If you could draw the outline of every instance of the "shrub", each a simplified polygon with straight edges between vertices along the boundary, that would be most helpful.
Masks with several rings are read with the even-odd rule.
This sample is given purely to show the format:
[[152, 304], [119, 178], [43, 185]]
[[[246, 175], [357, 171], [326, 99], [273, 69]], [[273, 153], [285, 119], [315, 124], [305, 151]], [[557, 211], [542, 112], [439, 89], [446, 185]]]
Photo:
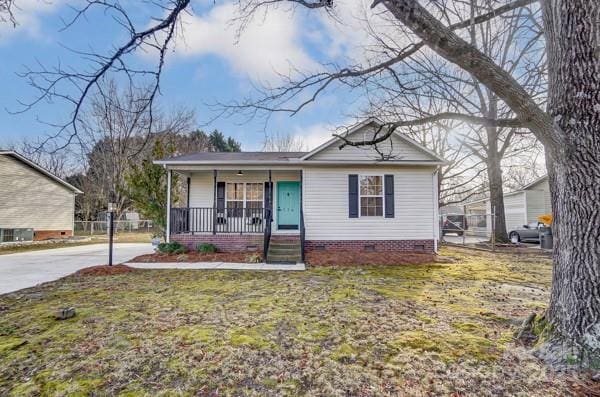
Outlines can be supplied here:
[[254, 253], [256, 254], [253, 254], [246, 256], [245, 261], [247, 263], [260, 263], [262, 262], [262, 258], [260, 254]]
[[201, 253], [215, 253], [217, 250], [216, 246], [212, 244], [208, 243], [202, 243], [197, 246], [197, 251]]
[[181, 243], [174, 241], [173, 242], [165, 243], [160, 243], [158, 246], [158, 251], [163, 253], [174, 254], [182, 254], [186, 253], [187, 250], [185, 246], [184, 247]]

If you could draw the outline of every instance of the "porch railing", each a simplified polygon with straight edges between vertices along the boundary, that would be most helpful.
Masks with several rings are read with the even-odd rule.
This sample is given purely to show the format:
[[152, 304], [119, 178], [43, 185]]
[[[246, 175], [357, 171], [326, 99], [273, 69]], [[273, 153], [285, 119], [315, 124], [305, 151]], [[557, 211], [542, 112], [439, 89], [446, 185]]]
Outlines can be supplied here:
[[263, 258], [266, 260], [269, 248], [272, 230], [272, 220], [273, 222], [272, 214], [272, 210], [270, 209], [266, 209], [265, 212], [265, 223], [263, 243]]
[[193, 208], [172, 208], [170, 218], [171, 234], [196, 233], [237, 233], [241, 234], [248, 233], [263, 233], [267, 217], [267, 209], [263, 208], [222, 208], [208, 207], [202, 208], [197, 207]]

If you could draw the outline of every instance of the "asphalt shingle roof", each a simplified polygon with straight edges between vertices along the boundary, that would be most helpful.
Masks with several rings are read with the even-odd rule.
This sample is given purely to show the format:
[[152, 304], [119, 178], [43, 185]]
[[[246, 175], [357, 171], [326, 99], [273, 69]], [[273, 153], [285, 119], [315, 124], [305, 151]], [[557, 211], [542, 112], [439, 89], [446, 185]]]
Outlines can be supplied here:
[[168, 158], [160, 161], [285, 161], [291, 159], [298, 159], [309, 152], [200, 152]]

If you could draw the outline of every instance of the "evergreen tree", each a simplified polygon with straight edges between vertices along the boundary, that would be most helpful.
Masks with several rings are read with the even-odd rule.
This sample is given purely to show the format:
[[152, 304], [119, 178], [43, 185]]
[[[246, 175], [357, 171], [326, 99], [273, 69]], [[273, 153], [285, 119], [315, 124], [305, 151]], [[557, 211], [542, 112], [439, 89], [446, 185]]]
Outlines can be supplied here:
[[[139, 164], [131, 164], [131, 169], [125, 177], [125, 189], [124, 193], [131, 201], [135, 209], [146, 219], [152, 220], [160, 228], [164, 237], [166, 230], [167, 198], [167, 171], [159, 165], [153, 164], [153, 159], [160, 159], [171, 155], [174, 151], [172, 147], [166, 149], [161, 140], [155, 140], [151, 158], [146, 158]], [[177, 175], [173, 174], [171, 188], [172, 192], [178, 181]], [[173, 204], [178, 201], [178, 195], [173, 193], [171, 196]]]

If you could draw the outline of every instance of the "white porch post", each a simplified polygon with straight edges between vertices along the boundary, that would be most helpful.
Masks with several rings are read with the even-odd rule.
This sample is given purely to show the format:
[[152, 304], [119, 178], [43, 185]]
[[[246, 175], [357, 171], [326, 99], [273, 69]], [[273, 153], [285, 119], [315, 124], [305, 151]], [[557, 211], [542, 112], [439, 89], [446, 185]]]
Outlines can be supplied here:
[[171, 214], [171, 198], [172, 170], [168, 170], [167, 173], [167, 199], [166, 232], [166, 243], [170, 242], [170, 234], [171, 228], [170, 224]]

